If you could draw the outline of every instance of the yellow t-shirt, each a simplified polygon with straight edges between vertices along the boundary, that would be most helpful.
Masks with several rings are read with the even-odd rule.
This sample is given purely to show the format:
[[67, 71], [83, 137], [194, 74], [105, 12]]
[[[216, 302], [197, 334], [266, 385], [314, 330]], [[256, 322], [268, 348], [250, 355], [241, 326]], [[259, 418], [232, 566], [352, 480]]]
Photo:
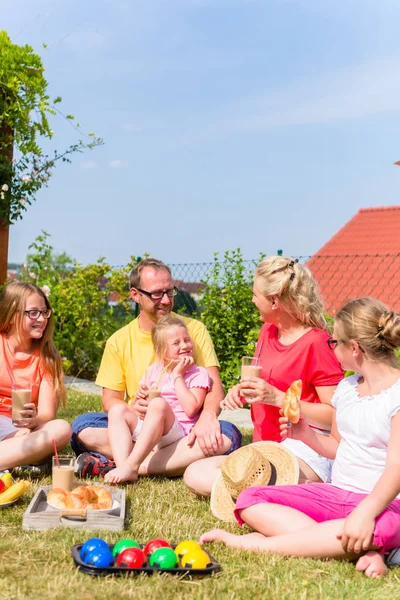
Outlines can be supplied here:
[[[139, 327], [139, 321], [137, 317], [131, 323], [114, 333], [107, 341], [96, 381], [97, 385], [109, 389], [119, 391], [125, 391], [128, 399], [133, 398], [139, 387], [139, 383], [148, 367], [157, 360], [152, 343], [151, 333], [142, 331]], [[194, 319], [171, 313], [172, 316], [178, 316], [184, 321], [190, 336], [194, 344], [194, 358], [195, 364], [206, 368], [219, 365], [211, 338], [204, 324]]]

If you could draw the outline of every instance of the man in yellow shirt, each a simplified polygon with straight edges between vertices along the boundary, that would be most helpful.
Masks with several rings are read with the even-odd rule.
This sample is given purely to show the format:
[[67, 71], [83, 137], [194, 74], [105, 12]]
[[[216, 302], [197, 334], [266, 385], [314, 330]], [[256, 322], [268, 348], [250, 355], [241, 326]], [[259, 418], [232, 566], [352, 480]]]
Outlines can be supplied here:
[[[73, 433], [71, 444], [78, 457], [78, 474], [83, 477], [105, 474], [115, 466], [108, 440], [107, 426], [108, 422], [107, 413], [114, 404], [129, 400], [135, 413], [142, 419], [146, 413], [148, 403], [146, 390], [141, 387], [140, 382], [147, 367], [156, 361], [150, 331], [160, 318], [171, 313], [176, 292], [169, 267], [157, 259], [144, 259], [130, 273], [130, 295], [141, 309], [138, 317], [112, 335], [107, 342], [96, 381], [103, 389], [102, 396], [103, 413], [89, 413], [79, 416], [72, 424]], [[199, 321], [182, 316], [194, 344], [194, 363], [207, 369], [212, 381], [212, 387], [206, 398], [199, 420], [189, 435], [177, 442], [150, 454], [141, 466], [139, 475], [163, 474], [172, 476], [181, 475], [189, 464], [201, 458], [229, 453], [238, 448], [241, 442], [241, 435], [238, 429], [230, 423], [218, 420], [219, 404], [224, 395], [219, 373], [219, 365], [211, 339], [205, 326]]]

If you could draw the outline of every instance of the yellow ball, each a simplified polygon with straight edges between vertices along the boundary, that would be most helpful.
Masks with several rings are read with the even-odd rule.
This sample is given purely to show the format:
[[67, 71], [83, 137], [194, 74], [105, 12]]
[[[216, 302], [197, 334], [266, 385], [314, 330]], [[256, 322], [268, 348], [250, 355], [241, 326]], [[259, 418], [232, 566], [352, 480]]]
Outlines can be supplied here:
[[200, 544], [194, 541], [190, 540], [185, 540], [177, 545], [175, 549], [175, 551], [179, 558], [182, 558], [188, 551], [193, 550], [202, 550], [202, 548]]
[[211, 565], [211, 560], [207, 553], [201, 549], [193, 549], [188, 551], [181, 559], [181, 565], [183, 568], [196, 569], [204, 569]]

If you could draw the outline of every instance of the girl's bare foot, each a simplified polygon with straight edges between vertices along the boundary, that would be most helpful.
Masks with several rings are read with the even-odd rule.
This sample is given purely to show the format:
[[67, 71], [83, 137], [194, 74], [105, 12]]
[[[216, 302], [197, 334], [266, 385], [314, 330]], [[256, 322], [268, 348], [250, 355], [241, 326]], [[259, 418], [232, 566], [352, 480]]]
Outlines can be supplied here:
[[138, 477], [138, 471], [134, 469], [127, 463], [110, 471], [106, 474], [104, 478], [105, 482], [110, 483], [133, 482], [137, 481]]
[[262, 546], [266, 542], [266, 538], [261, 534], [256, 532], [244, 535], [236, 535], [221, 529], [214, 529], [203, 534], [200, 538], [200, 543], [215, 542], [220, 542], [225, 543], [228, 547], [233, 548], [258, 551], [265, 550], [267, 549]]
[[376, 578], [386, 575], [388, 570], [384, 562], [384, 559], [382, 554], [376, 551], [368, 551], [367, 553], [359, 558], [356, 564], [356, 569], [360, 571], [364, 571], [364, 573], [367, 577]]

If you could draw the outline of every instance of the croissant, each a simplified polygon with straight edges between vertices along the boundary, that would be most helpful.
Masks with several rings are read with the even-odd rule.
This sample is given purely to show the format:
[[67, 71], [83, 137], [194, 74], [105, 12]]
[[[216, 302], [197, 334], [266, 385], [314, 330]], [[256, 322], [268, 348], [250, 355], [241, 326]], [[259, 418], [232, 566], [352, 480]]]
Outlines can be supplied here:
[[89, 485], [91, 486], [79, 486], [71, 492], [67, 492], [59, 488], [56, 488], [49, 492], [47, 499], [50, 504], [57, 508], [85, 508], [88, 510], [103, 510], [111, 508], [113, 499], [111, 494], [104, 486]]
[[283, 414], [288, 418], [289, 422], [294, 424], [299, 422], [300, 416], [300, 400], [302, 388], [302, 380], [296, 380], [291, 384], [286, 393], [283, 404]]
[[48, 494], [47, 499], [50, 504], [56, 508], [63, 509], [68, 507], [68, 499], [69, 493], [64, 490], [60, 488], [53, 488]]

